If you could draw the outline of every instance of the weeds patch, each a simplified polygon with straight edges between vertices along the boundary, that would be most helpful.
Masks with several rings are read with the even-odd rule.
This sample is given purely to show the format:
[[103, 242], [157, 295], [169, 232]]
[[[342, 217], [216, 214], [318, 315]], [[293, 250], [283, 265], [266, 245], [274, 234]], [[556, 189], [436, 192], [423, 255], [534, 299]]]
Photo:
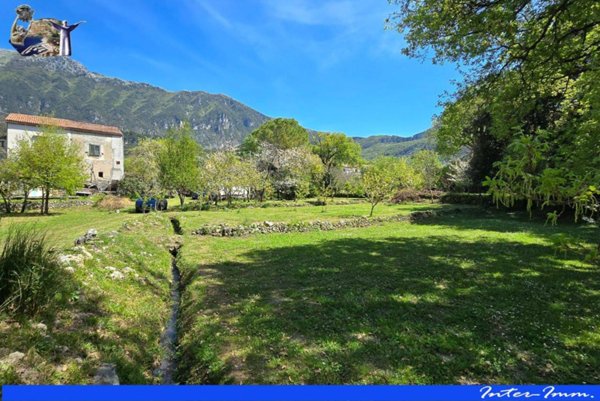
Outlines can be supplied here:
[[[170, 278], [171, 256], [167, 249], [172, 240], [172, 226], [166, 216], [149, 214], [132, 219], [128, 214], [121, 217], [130, 223], [117, 230], [107, 231], [98, 230], [98, 236], [84, 245], [62, 250], [60, 259], [65, 263], [59, 269], [62, 276], [72, 283], [70, 290], [63, 293], [59, 308], [52, 309], [34, 318], [11, 319], [5, 314], [0, 314], [0, 338], [4, 339], [0, 352], [0, 364], [10, 365], [17, 374], [11, 381], [21, 381], [27, 384], [52, 383], [92, 383], [99, 367], [106, 363], [114, 365], [121, 384], [147, 384], [159, 382], [154, 373], [158, 367], [163, 354], [160, 339], [170, 313]], [[14, 352], [26, 354], [24, 358], [10, 362], [10, 354]]]
[[64, 290], [63, 286], [67, 283], [63, 280], [64, 272], [57, 257], [56, 251], [49, 247], [46, 234], [31, 227], [11, 227], [4, 243], [2, 253], [0, 257], [0, 313], [5, 312], [14, 316], [24, 315], [34, 316], [50, 306], [51, 302], [57, 298]]

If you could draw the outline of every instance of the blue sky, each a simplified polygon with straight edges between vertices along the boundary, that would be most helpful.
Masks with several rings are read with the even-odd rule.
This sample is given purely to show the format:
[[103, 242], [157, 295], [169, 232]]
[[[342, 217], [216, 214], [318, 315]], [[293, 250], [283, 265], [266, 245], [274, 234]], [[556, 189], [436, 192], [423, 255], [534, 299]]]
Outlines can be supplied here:
[[[451, 80], [459, 77], [453, 66], [438, 66], [405, 57], [400, 52], [403, 42], [401, 35], [393, 30], [385, 30], [385, 18], [396, 9], [384, 0], [151, 0], [28, 0], [35, 11], [35, 18], [53, 17], [73, 22], [84, 20], [88, 22], [73, 33], [73, 57], [91, 70], [105, 75], [151, 84], [170, 90], [196, 90], [226, 94], [271, 117], [293, 117], [306, 127], [318, 130], [343, 132], [352, 136], [383, 134], [411, 135], [431, 127], [432, 116], [441, 111], [437, 105], [441, 93], [452, 89]], [[7, 40], [16, 7], [26, 1], [3, 0], [0, 4], [0, 27], [4, 27]], [[2, 48], [10, 48], [9, 43], [3, 41]]]

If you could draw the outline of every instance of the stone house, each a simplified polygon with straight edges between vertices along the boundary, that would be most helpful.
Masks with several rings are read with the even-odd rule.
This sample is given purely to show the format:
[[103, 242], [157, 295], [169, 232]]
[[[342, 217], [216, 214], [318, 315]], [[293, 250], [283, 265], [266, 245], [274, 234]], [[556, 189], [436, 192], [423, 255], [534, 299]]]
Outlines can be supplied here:
[[48, 117], [11, 113], [6, 117], [7, 131], [6, 136], [0, 138], [0, 147], [4, 149], [4, 154], [10, 154], [11, 150], [16, 148], [20, 140], [33, 140], [47, 126], [56, 127], [74, 143], [78, 145], [86, 165], [89, 170], [89, 176], [88, 187], [106, 190], [113, 188], [117, 182], [123, 178], [124, 172], [124, 144], [122, 131], [116, 127]]

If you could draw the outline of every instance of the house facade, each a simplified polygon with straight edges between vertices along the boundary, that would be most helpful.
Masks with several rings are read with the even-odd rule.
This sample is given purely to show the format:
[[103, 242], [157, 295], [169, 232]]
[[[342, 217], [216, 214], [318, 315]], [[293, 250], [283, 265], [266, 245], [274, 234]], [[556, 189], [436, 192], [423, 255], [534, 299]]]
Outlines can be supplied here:
[[55, 118], [12, 113], [6, 117], [7, 131], [6, 136], [0, 138], [0, 146], [5, 150], [4, 154], [8, 154], [15, 149], [20, 141], [26, 140], [33, 141], [42, 131], [44, 127], [50, 126], [58, 128], [60, 133], [67, 136], [70, 141], [79, 147], [89, 173], [88, 186], [102, 190], [110, 189], [124, 177], [124, 144], [122, 131], [117, 127], [101, 125]]

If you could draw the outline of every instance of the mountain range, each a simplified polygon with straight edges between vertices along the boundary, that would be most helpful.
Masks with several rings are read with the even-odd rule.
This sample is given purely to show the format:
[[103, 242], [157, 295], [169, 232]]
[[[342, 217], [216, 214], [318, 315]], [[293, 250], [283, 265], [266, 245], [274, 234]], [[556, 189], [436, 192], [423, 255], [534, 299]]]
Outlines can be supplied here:
[[402, 157], [407, 156], [424, 149], [435, 149], [435, 144], [432, 137], [433, 127], [425, 131], [409, 137], [405, 137], [392, 135], [379, 135], [367, 137], [354, 137], [353, 139], [360, 144], [363, 150], [363, 157], [368, 160], [381, 156]]
[[179, 126], [184, 120], [190, 122], [197, 140], [206, 147], [217, 148], [236, 146], [251, 132], [270, 118], [224, 95], [215, 95], [199, 91], [170, 92], [147, 84], [130, 82], [103, 76], [89, 71], [79, 62], [67, 57], [35, 58], [22, 57], [13, 52], [0, 51], [0, 119], [12, 112], [30, 114], [53, 115], [57, 117], [116, 126], [127, 132], [126, 139], [135, 141], [137, 135], [152, 136], [160, 135], [170, 128]]
[[[91, 72], [79, 62], [67, 57], [35, 58], [20, 57], [17, 53], [0, 49], [0, 132], [5, 132], [4, 118], [11, 112], [44, 115], [121, 127], [125, 134], [126, 147], [133, 145], [142, 137], [161, 136], [168, 128], [179, 127], [185, 120], [191, 124], [196, 140], [205, 147], [213, 149], [231, 148], [240, 144], [247, 135], [267, 121], [269, 117], [225, 95], [194, 91], [170, 92], [148, 84], [125, 81]], [[426, 132], [409, 138], [394, 136], [377, 136], [365, 138], [354, 138], [364, 148], [364, 156], [370, 160], [378, 155], [403, 156], [429, 146]]]

